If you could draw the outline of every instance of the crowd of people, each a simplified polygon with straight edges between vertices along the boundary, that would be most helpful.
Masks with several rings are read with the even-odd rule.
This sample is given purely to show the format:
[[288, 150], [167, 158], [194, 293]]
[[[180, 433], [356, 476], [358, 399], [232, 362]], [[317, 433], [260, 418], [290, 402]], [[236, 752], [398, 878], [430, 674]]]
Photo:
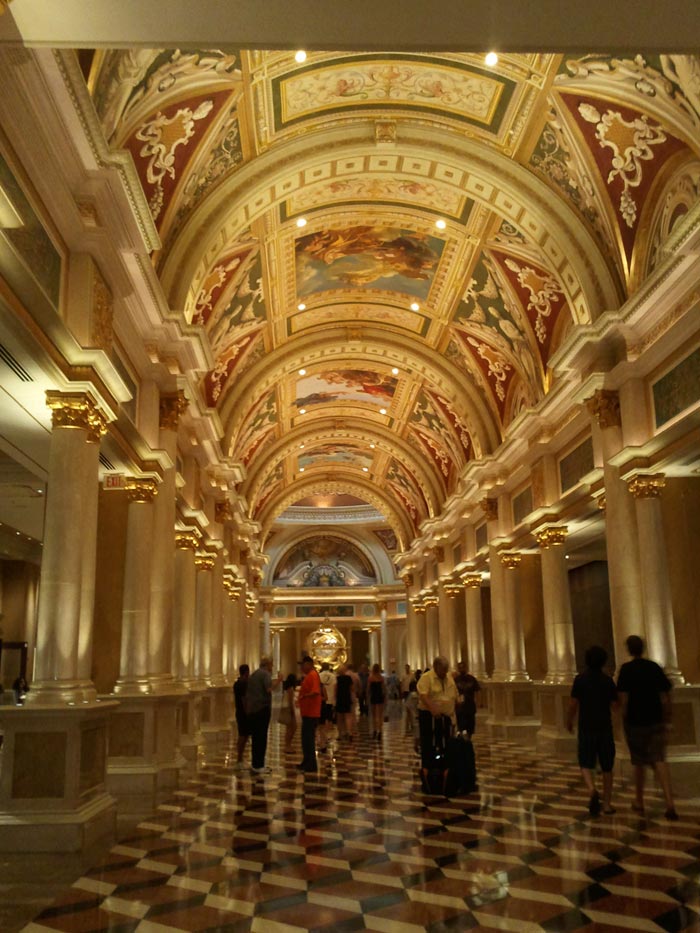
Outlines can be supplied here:
[[[326, 754], [334, 726], [338, 743], [353, 742], [358, 736], [358, 721], [366, 715], [372, 740], [381, 742], [390, 704], [401, 704], [405, 733], [414, 737], [423, 772], [427, 771], [447, 733], [471, 740], [475, 730], [481, 685], [461, 661], [451, 674], [447, 658], [436, 656], [431, 667], [414, 671], [406, 664], [403, 676], [385, 675], [379, 664], [360, 666], [356, 672], [352, 664], [342, 664], [333, 672], [329, 663], [322, 663], [320, 673], [309, 655], [300, 661], [302, 678], [291, 672], [284, 681], [280, 673], [273, 681], [271, 659], [262, 657], [259, 668], [251, 674], [248, 665], [241, 665], [234, 690], [237, 731], [237, 769], [245, 769], [244, 754], [249, 737], [251, 742], [251, 771], [258, 775], [270, 771], [265, 762], [273, 692], [281, 683], [283, 694], [277, 722], [284, 727], [284, 753], [293, 756], [298, 710], [300, 715], [302, 760], [296, 766], [305, 774], [318, 771], [317, 754]], [[589, 798], [588, 809], [592, 816], [613, 814], [613, 773], [616, 751], [612, 717], [619, 711], [634, 773], [635, 798], [631, 809], [643, 815], [646, 768], [654, 770], [665, 800], [665, 815], [668, 820], [678, 820], [666, 757], [667, 736], [671, 721], [670, 682], [660, 665], [644, 657], [644, 642], [634, 634], [625, 641], [631, 660], [621, 665], [616, 682], [605, 671], [607, 653], [601, 646], [591, 646], [585, 653], [585, 670], [576, 676], [572, 686], [566, 724], [571, 733], [578, 718], [578, 762]], [[602, 797], [596, 786], [596, 767], [602, 774]]]

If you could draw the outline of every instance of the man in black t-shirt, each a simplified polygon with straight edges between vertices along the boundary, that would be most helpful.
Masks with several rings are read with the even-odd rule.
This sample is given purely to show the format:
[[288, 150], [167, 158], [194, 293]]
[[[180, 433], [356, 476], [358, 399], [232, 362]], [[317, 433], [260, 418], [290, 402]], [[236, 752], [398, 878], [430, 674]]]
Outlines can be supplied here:
[[626, 645], [633, 660], [621, 665], [617, 686], [622, 702], [624, 729], [632, 763], [634, 767], [636, 796], [632, 809], [639, 813], [644, 813], [644, 798], [645, 766], [652, 767], [662, 788], [666, 805], [665, 817], [670, 820], [678, 820], [674, 803], [668, 766], [665, 760], [667, 734], [671, 719], [670, 691], [672, 686], [662, 668], [653, 661], [643, 658], [644, 642], [639, 636], [633, 635], [627, 638]]
[[585, 653], [586, 670], [574, 678], [567, 717], [567, 730], [572, 733], [574, 720], [578, 711], [578, 761], [584, 782], [590, 795], [589, 808], [590, 815], [597, 816], [601, 811], [601, 800], [595, 785], [595, 762], [599, 762], [603, 777], [603, 791], [602, 812], [607, 815], [615, 812], [611, 801], [615, 745], [612, 726], [611, 707], [617, 704], [617, 693], [614, 681], [602, 670], [608, 657], [606, 652], [601, 646], [592, 646]]

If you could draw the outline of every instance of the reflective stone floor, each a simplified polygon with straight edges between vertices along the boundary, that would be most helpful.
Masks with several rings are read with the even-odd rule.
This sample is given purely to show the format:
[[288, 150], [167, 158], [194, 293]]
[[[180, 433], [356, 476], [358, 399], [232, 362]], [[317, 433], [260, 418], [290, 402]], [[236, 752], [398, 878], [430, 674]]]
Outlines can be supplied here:
[[480, 737], [475, 742], [481, 791], [467, 798], [449, 800], [420, 794], [412, 739], [403, 735], [400, 721], [389, 724], [381, 743], [371, 741], [364, 726], [355, 743], [335, 745], [332, 754], [319, 755], [319, 776], [302, 776], [294, 767], [300, 756], [285, 757], [279, 750], [279, 726], [272, 725], [268, 762], [274, 770], [263, 778], [233, 771], [229, 751], [213, 755], [183, 787], [71, 884], [25, 928], [27, 933], [109, 931], [113, 933], [166, 933], [170, 931], [290, 933], [297, 931], [378, 931], [406, 933], [471, 930], [508, 931], [700, 931], [700, 805], [679, 800], [680, 822], [667, 823], [658, 796], [650, 796], [646, 819], [632, 814], [630, 788], [616, 787], [614, 816], [589, 818], [577, 767], [568, 761], [541, 758], [532, 750]]

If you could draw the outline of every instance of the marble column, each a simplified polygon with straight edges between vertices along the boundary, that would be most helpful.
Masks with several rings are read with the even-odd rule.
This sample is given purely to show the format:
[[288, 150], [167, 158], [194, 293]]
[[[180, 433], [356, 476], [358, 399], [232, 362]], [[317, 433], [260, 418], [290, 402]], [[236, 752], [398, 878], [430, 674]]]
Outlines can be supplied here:
[[281, 640], [280, 631], [278, 630], [272, 632], [272, 652], [273, 670], [275, 673], [281, 671]]
[[388, 675], [389, 671], [390, 659], [389, 644], [387, 624], [387, 606], [386, 602], [379, 602], [377, 606], [380, 618], [380, 657], [378, 660], [384, 673]]
[[467, 573], [462, 578], [465, 588], [466, 620], [467, 648], [468, 656], [467, 661], [469, 670], [479, 681], [487, 678], [485, 662], [485, 654], [481, 591], [482, 573]]
[[599, 390], [586, 402], [594, 419], [594, 438], [596, 430], [602, 448], [605, 490], [605, 519], [608, 569], [615, 658], [617, 667], [628, 658], [624, 641], [631, 634], [647, 635], [642, 631], [644, 616], [637, 525], [634, 500], [620, 477], [618, 468], [610, 461], [623, 447], [623, 439], [618, 392]]
[[78, 679], [82, 687], [82, 699], [92, 703], [98, 697], [92, 679], [95, 585], [95, 575], [97, 548], [98, 505], [99, 487], [98, 478], [99, 464], [100, 440], [106, 430], [104, 421], [99, 414], [95, 413], [91, 421], [84, 450], [84, 464], [82, 476], [86, 478], [94, 477], [94, 482], [87, 483], [83, 488], [83, 502], [84, 512], [82, 520], [83, 542], [82, 583], [81, 587], [78, 653]]
[[158, 491], [156, 480], [147, 478], [129, 478], [125, 484], [129, 500], [127, 522], [120, 658], [120, 674], [114, 688], [114, 693], [130, 695], [146, 694], [150, 692], [149, 673], [149, 624], [151, 561], [153, 538], [153, 503]]
[[431, 665], [435, 657], [440, 654], [439, 641], [439, 627], [438, 623], [439, 601], [438, 596], [432, 593], [428, 593], [423, 599], [423, 603], [425, 607], [425, 620], [426, 642], [427, 655], [426, 664]]
[[211, 554], [200, 553], [195, 556], [196, 577], [196, 603], [194, 643], [194, 674], [197, 688], [204, 690], [209, 684], [211, 673], [212, 600], [213, 572], [215, 560]]
[[530, 679], [526, 669], [524, 634], [520, 620], [518, 602], [518, 569], [521, 562], [521, 555], [513, 552], [500, 553], [500, 560], [505, 576], [504, 582], [507, 638], [508, 666], [507, 681], [512, 682], [526, 682]]
[[270, 657], [272, 648], [271, 639], [271, 630], [270, 623], [272, 607], [272, 603], [263, 603], [261, 641], [261, 655]]
[[177, 531], [175, 535], [175, 547], [174, 634], [172, 648], [172, 671], [179, 682], [188, 687], [194, 682], [194, 635], [196, 611], [196, 577], [195, 554], [199, 544], [199, 537], [193, 531]]
[[487, 498], [480, 503], [486, 517], [489, 545], [489, 562], [494, 668], [491, 679], [495, 682], [506, 682], [509, 678], [509, 659], [505, 569], [502, 564], [496, 543], [500, 535], [500, 525], [497, 499]]
[[96, 502], [98, 483], [96, 455], [98, 444], [88, 440], [103, 429], [104, 422], [92, 397], [86, 393], [65, 393], [49, 391], [46, 402], [52, 413], [52, 428], [45, 514], [45, 529], [40, 582], [34, 679], [25, 705], [70, 705], [95, 696], [89, 677], [92, 635], [92, 600], [94, 596], [94, 558], [87, 555], [87, 542], [91, 542], [94, 552], [96, 532]]
[[179, 419], [188, 406], [183, 391], [174, 394], [161, 396], [159, 411], [160, 443], [170, 458], [170, 466], [164, 469], [163, 476], [154, 505], [153, 522], [154, 529], [151, 559], [151, 580], [149, 630], [149, 679], [152, 693], [172, 693], [178, 689], [173, 676], [172, 660], [173, 650], [173, 630], [176, 548], [175, 543], [177, 435]]
[[648, 656], [663, 666], [669, 678], [677, 685], [685, 682], [678, 665], [674, 618], [668, 569], [668, 560], [663, 526], [660, 495], [665, 485], [665, 477], [661, 474], [648, 474], [638, 473], [628, 480], [628, 487], [635, 503], [638, 533], [647, 648]]
[[573, 623], [565, 548], [567, 528], [560, 526], [549, 526], [534, 532], [534, 536], [540, 548], [547, 664], [546, 683], [553, 684], [571, 683], [576, 673], [576, 665]]
[[221, 548], [215, 556], [212, 577], [211, 612], [211, 628], [209, 682], [213, 687], [222, 687], [227, 686], [223, 673], [224, 655], [223, 618], [224, 584], [224, 555]]
[[456, 670], [457, 663], [460, 659], [458, 655], [459, 640], [456, 630], [456, 599], [460, 597], [462, 588], [460, 584], [449, 581], [440, 581], [438, 593], [439, 603], [440, 653], [449, 659], [451, 670]]
[[377, 629], [371, 629], [369, 632], [369, 649], [370, 665], [376, 663], [380, 663], [379, 659], [380, 655], [379, 646], [379, 639]]

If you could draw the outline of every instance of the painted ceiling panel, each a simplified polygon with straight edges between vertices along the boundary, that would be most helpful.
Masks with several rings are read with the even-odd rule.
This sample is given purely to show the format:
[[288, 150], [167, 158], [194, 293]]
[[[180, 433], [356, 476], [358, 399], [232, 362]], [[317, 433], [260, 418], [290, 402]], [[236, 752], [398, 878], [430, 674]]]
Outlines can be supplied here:
[[246, 471], [239, 492], [269, 533], [275, 516], [298, 500], [352, 495], [386, 515], [393, 535], [403, 544], [439, 511], [472, 459], [490, 455], [518, 411], [541, 402], [553, 381], [549, 364], [564, 335], [624, 301], [631, 282], [662, 261], [664, 241], [700, 194], [700, 65], [697, 57], [663, 56], [624, 58], [504, 55], [493, 69], [472, 53], [312, 52], [299, 64], [291, 51], [134, 49], [98, 53], [89, 86], [109, 144], [130, 150], [161, 236], [162, 250], [152, 257], [170, 304], [201, 330], [214, 362], [211, 371], [196, 374], [204, 402], [220, 417], [228, 456]]

